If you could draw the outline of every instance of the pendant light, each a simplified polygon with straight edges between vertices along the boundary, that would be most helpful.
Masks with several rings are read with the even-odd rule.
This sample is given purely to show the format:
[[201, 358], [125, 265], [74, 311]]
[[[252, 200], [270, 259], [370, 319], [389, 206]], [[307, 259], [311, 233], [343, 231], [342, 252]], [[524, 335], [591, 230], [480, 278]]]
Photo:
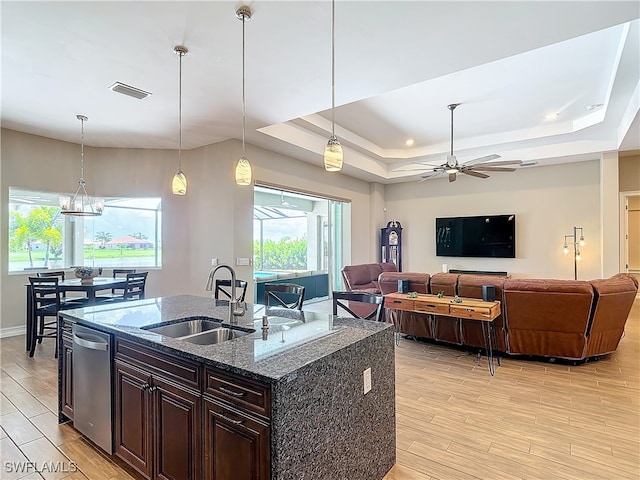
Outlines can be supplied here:
[[332, 100], [332, 134], [328, 142], [324, 152], [324, 166], [326, 171], [331, 172], [337, 172], [342, 170], [343, 160], [343, 153], [341, 145], [335, 134], [335, 0], [332, 0], [332, 27], [331, 25], [332, 33], [331, 47], [332, 55], [332, 67], [331, 80], [332, 84], [331, 88]]
[[236, 164], [235, 175], [236, 184], [244, 186], [250, 185], [252, 174], [250, 162], [245, 155], [245, 140], [246, 118], [245, 82], [245, 22], [249, 21], [252, 13], [250, 7], [246, 6], [240, 6], [236, 12], [236, 17], [242, 21], [242, 155]]
[[84, 122], [88, 120], [88, 117], [81, 115], [77, 115], [76, 118], [81, 121], [81, 167], [80, 178], [75, 195], [71, 198], [68, 196], [60, 196], [59, 201], [62, 214], [70, 216], [98, 216], [102, 215], [104, 204], [103, 200], [97, 198], [92, 201], [91, 197], [88, 195], [85, 187], [86, 183], [84, 179]]
[[178, 170], [175, 174], [172, 181], [172, 192], [176, 195], [186, 195], [187, 189], [187, 179], [181, 169], [182, 132], [182, 57], [188, 53], [188, 49], [181, 45], [174, 47], [174, 51], [179, 57], [179, 146], [178, 157], [179, 163]]

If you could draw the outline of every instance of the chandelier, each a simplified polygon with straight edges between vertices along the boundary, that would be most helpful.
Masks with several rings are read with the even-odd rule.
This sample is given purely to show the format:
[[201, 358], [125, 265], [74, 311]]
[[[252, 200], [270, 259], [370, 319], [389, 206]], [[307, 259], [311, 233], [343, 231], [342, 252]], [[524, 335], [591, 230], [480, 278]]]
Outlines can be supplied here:
[[81, 121], [81, 165], [80, 178], [76, 192], [72, 198], [68, 196], [60, 196], [59, 201], [62, 214], [70, 216], [98, 216], [102, 215], [104, 207], [104, 203], [102, 199], [96, 198], [92, 200], [88, 194], [85, 187], [86, 183], [84, 179], [84, 122], [88, 120], [88, 117], [81, 115], [76, 115], [77, 119]]

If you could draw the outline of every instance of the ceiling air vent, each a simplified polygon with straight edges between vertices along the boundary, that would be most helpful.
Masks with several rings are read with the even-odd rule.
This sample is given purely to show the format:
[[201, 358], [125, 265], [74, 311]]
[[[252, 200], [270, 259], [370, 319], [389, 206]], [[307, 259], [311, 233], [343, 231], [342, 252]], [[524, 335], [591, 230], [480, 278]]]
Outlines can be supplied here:
[[138, 99], [144, 99], [151, 95], [151, 93], [119, 82], [115, 82], [115, 83], [108, 87], [112, 91], [126, 95]]

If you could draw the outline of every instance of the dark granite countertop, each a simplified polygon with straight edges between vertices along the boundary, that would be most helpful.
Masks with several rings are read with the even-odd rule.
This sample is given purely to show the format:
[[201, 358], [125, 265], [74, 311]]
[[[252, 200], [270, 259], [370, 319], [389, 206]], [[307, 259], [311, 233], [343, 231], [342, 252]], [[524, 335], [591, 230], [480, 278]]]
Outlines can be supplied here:
[[210, 318], [221, 320], [226, 327], [229, 322], [229, 308], [227, 302], [204, 297], [183, 295], [155, 298], [61, 311], [60, 315], [66, 319], [148, 345], [170, 353], [269, 382], [282, 381], [293, 375], [303, 366], [356, 343], [392, 326], [388, 324], [350, 318], [334, 318], [330, 314], [290, 311], [269, 312], [269, 331], [263, 340], [262, 323], [265, 306], [248, 304], [245, 315], [238, 318], [238, 327], [242, 329], [256, 329], [252, 334], [210, 345], [198, 345], [182, 339], [172, 338], [148, 331], [149, 327], [174, 323], [186, 318]]

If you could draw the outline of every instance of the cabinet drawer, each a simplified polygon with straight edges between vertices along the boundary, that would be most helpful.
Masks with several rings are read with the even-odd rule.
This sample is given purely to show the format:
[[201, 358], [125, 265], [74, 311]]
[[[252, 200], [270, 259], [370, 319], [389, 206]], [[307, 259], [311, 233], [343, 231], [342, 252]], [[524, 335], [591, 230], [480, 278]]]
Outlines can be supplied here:
[[450, 315], [462, 318], [476, 319], [480, 320], [485, 319], [489, 320], [496, 317], [499, 312], [499, 307], [495, 306], [473, 306], [451, 305], [450, 308]]
[[263, 415], [268, 418], [270, 415], [270, 387], [259, 382], [235, 375], [213, 368], [209, 367], [205, 369], [205, 392], [219, 398], [236, 405]]
[[445, 315], [449, 313], [449, 305], [445, 304], [428, 301], [415, 301], [414, 307], [415, 311], [421, 312], [441, 314]]
[[415, 300], [406, 298], [386, 298], [385, 301], [385, 308], [400, 310], [413, 311], [414, 307]]
[[183, 385], [189, 386], [197, 390], [201, 389], [201, 372], [200, 365], [194, 362], [168, 355], [160, 353], [154, 350], [116, 337], [116, 357], [143, 368], [151, 372], [173, 380]]

